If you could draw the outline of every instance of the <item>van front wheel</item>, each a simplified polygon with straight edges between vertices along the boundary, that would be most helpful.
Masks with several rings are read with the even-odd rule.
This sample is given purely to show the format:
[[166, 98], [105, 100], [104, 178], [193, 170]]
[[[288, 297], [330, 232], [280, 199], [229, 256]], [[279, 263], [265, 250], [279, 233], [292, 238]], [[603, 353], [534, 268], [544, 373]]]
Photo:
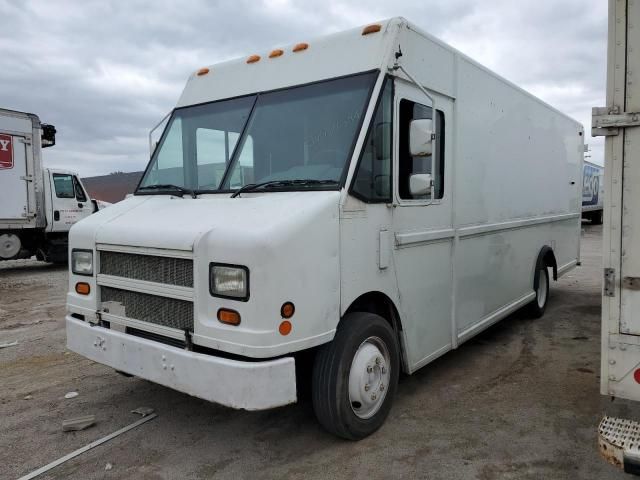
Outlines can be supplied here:
[[321, 347], [315, 358], [312, 381], [312, 394], [314, 410], [319, 421], [329, 432], [346, 439], [353, 440], [361, 439], [376, 431], [384, 422], [390, 410], [397, 387], [400, 366], [398, 341], [391, 326], [381, 317], [375, 314], [364, 312], [355, 312], [344, 317], [337, 330], [333, 341]]

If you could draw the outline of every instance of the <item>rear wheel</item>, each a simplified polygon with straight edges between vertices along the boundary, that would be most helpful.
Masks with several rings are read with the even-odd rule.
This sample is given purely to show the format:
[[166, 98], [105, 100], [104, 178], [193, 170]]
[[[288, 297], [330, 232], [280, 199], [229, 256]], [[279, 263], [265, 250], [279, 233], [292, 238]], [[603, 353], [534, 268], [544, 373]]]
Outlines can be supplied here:
[[529, 313], [535, 318], [539, 318], [543, 316], [545, 312], [549, 295], [549, 277], [547, 265], [541, 264], [543, 265], [538, 265], [534, 280], [534, 289], [536, 296], [534, 300], [529, 305]]
[[384, 422], [390, 410], [397, 387], [400, 364], [397, 338], [391, 326], [381, 317], [371, 313], [357, 312], [348, 315], [341, 321], [333, 341], [321, 347], [314, 361], [312, 393], [314, 410], [319, 421], [329, 432], [346, 439], [355, 440], [361, 439], [376, 431]]
[[20, 238], [16, 235], [11, 233], [0, 234], [0, 259], [7, 260], [12, 259], [17, 257], [20, 252], [22, 246]]

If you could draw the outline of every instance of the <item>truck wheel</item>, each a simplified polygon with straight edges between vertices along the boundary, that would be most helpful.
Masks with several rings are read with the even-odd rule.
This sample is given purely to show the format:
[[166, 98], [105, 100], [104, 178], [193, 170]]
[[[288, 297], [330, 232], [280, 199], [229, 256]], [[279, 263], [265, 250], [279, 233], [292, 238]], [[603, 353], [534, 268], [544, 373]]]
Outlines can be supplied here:
[[0, 259], [7, 260], [11, 259], [16, 258], [22, 247], [20, 238], [16, 235], [11, 233], [7, 233], [0, 235]]
[[313, 369], [312, 382], [312, 397], [314, 410], [321, 425], [330, 432], [340, 437], [351, 440], [361, 439], [375, 432], [384, 422], [390, 410], [397, 387], [400, 366], [398, 341], [392, 328], [383, 318], [375, 314], [364, 312], [355, 312], [344, 317], [339, 326], [333, 341], [321, 347], [316, 356]]
[[535, 318], [539, 318], [543, 316], [545, 312], [549, 295], [549, 279], [548, 268], [543, 263], [542, 265], [538, 265], [534, 281], [534, 289], [536, 296], [534, 300], [529, 305], [528, 309], [530, 314]]

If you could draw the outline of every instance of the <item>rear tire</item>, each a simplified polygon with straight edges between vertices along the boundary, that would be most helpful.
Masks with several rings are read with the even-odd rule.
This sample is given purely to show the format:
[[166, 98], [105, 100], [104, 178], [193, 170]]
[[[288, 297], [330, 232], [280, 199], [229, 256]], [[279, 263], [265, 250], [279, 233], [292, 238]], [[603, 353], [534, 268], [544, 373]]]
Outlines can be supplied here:
[[328, 431], [340, 437], [351, 440], [359, 440], [375, 432], [384, 422], [390, 410], [397, 387], [400, 367], [399, 347], [396, 335], [390, 325], [381, 317], [375, 314], [364, 312], [355, 312], [344, 317], [339, 325], [333, 341], [321, 347], [315, 357], [312, 379], [312, 397], [314, 410], [320, 424]]
[[538, 266], [534, 278], [534, 290], [536, 294], [535, 298], [528, 306], [528, 310], [531, 316], [535, 318], [539, 318], [543, 316], [545, 312], [549, 296], [549, 275], [547, 266], [543, 264]]

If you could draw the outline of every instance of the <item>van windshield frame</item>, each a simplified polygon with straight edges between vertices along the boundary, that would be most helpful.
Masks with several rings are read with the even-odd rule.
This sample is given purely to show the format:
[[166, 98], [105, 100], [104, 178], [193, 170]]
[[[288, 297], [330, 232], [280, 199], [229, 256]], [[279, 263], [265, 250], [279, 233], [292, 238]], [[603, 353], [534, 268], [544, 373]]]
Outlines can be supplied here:
[[[379, 74], [378, 69], [305, 84], [177, 108], [173, 110], [156, 147], [135, 191], [135, 195], [168, 195], [182, 189], [194, 194], [215, 193], [230, 193], [254, 183], [269, 182], [275, 184], [261, 191], [339, 190], [344, 187], [347, 175]], [[217, 149], [216, 163], [201, 164], [197, 151], [196, 136], [204, 128], [219, 128], [210, 125], [222, 125], [227, 131], [209, 130], [220, 138], [206, 140]], [[248, 166], [254, 160], [252, 148], [260, 149], [261, 141], [281, 134], [267, 143], [270, 169], [273, 163], [281, 162], [282, 168], [266, 175], [259, 173], [260, 168], [265, 169], [264, 160], [259, 159], [260, 152], [255, 156], [258, 160]], [[307, 163], [310, 157], [313, 161], [312, 142], [315, 137], [318, 154], [332, 155], [331, 163], [318, 165]], [[182, 130], [181, 123], [186, 124], [199, 115], [203, 118], [195, 127], [185, 127], [186, 133]], [[298, 124], [311, 124], [317, 119], [316, 130], [306, 129], [302, 137]], [[208, 179], [215, 177], [210, 184], [203, 185], [199, 178], [206, 169]], [[160, 163], [164, 160], [174, 162], [161, 173]], [[279, 147], [282, 157], [275, 158], [272, 153]], [[275, 127], [269, 131], [269, 127], [280, 120], [282, 128]], [[297, 133], [299, 137], [286, 141], [291, 133]]]

